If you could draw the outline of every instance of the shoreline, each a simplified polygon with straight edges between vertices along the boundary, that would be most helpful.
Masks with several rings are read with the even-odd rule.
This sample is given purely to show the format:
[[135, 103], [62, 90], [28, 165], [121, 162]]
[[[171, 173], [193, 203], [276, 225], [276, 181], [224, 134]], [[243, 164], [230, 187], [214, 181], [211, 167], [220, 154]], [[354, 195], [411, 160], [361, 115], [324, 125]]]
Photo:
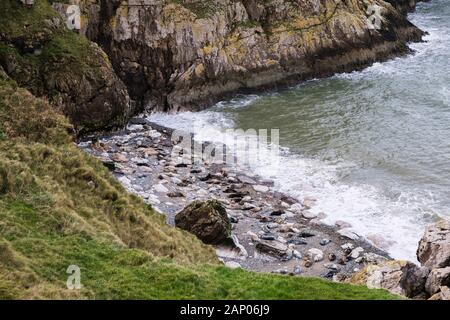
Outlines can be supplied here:
[[[241, 169], [225, 164], [210, 164], [206, 162], [194, 165], [177, 163], [171, 156], [174, 145], [170, 137], [174, 130], [151, 122], [144, 118], [133, 118], [125, 130], [99, 135], [85, 136], [79, 143], [79, 147], [101, 160], [128, 191], [139, 196], [161, 213], [166, 215], [168, 224], [174, 226], [174, 216], [194, 200], [218, 199], [225, 207], [233, 227], [232, 231], [235, 247], [216, 246], [217, 255], [226, 265], [232, 268], [240, 267], [251, 271], [322, 277], [336, 281], [346, 280], [369, 264], [387, 260], [392, 260], [387, 253], [351, 231], [348, 224], [342, 221], [333, 226], [327, 225], [320, 221], [325, 217], [313, 215], [307, 210], [315, 204], [316, 199], [306, 199], [303, 203], [298, 200], [273, 189], [273, 181], [261, 178]], [[202, 148], [210, 143], [202, 141]]]

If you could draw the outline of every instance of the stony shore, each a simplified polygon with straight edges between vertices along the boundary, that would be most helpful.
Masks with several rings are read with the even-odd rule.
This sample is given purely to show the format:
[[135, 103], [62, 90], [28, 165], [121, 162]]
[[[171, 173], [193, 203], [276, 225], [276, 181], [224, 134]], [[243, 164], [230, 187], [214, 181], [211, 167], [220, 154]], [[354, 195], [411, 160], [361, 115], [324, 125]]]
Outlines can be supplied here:
[[367, 263], [376, 263], [389, 259], [388, 255], [351, 231], [350, 225], [341, 220], [332, 227], [321, 222], [325, 214], [314, 215], [308, 210], [314, 205], [316, 200], [311, 198], [297, 199], [275, 191], [273, 182], [251, 174], [247, 169], [223, 164], [211, 164], [206, 161], [193, 164], [184, 164], [172, 156], [174, 144], [171, 138], [173, 130], [149, 122], [143, 118], [133, 118], [125, 130], [106, 135], [85, 137], [79, 144], [80, 147], [101, 160], [114, 174], [127, 190], [141, 197], [167, 217], [167, 223], [173, 225], [177, 213], [194, 201], [216, 199], [224, 205], [232, 225], [232, 236], [235, 246], [216, 246], [218, 256], [228, 267], [240, 267], [250, 270], [262, 272], [274, 272], [295, 275], [317, 276], [335, 280], [343, 280], [362, 269]]

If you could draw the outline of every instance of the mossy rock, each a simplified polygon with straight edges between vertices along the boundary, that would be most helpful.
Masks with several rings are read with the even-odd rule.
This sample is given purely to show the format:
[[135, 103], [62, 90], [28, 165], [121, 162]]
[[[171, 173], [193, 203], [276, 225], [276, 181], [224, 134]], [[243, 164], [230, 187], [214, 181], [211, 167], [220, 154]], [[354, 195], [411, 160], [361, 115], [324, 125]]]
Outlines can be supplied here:
[[126, 87], [115, 73], [105, 52], [96, 44], [72, 31], [68, 30], [61, 16], [53, 9], [48, 0], [37, 0], [32, 7], [23, 6], [18, 0], [5, 0], [0, 3], [0, 65], [5, 74], [16, 81], [21, 86], [25, 87], [37, 96], [45, 96], [55, 108], [63, 111], [79, 133], [123, 126], [133, 113], [130, 99]]
[[216, 200], [210, 200], [205, 202], [197, 201], [193, 202], [176, 215], [175, 220], [175, 225], [180, 228], [189, 232], [195, 235], [206, 244], [220, 244], [228, 241], [231, 235], [231, 224], [228, 218], [226, 210], [220, 202]]

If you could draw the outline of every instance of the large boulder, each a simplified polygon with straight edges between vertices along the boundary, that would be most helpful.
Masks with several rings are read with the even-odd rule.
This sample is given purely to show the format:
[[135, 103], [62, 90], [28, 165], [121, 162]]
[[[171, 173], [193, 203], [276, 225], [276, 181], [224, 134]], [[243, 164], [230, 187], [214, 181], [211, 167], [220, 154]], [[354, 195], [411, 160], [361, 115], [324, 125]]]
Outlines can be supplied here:
[[429, 269], [425, 267], [420, 267], [408, 261], [388, 261], [379, 265], [370, 265], [352, 277], [351, 282], [366, 285], [370, 288], [381, 288], [386, 289], [393, 293], [409, 297], [414, 297], [420, 294], [424, 291], [425, 284], [429, 273]]
[[440, 291], [440, 287], [445, 286], [450, 286], [450, 267], [445, 267], [447, 268], [441, 268], [432, 270], [429, 275], [425, 285], [426, 292], [431, 295], [433, 295]]
[[442, 220], [437, 223], [428, 227], [427, 228], [424, 235], [420, 241], [417, 252], [417, 256], [422, 265], [431, 268], [429, 269], [440, 268], [444, 268], [450, 266], [450, 221], [446, 220]]
[[220, 202], [215, 200], [204, 201], [206, 202], [197, 201], [193, 202], [176, 215], [175, 220], [175, 225], [180, 228], [189, 232], [195, 235], [205, 243], [217, 245], [228, 241], [231, 236], [231, 224], [228, 218], [226, 210]]

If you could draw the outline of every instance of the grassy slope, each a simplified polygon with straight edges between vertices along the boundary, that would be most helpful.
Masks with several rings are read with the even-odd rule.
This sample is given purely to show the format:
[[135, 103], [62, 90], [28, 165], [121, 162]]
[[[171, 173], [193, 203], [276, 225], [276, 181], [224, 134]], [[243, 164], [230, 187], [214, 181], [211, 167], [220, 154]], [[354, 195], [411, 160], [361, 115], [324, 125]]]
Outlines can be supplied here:
[[[219, 266], [212, 248], [204, 245], [193, 236], [164, 224], [164, 219], [138, 198], [128, 194], [102, 165], [79, 150], [73, 143], [70, 135], [71, 127], [65, 118], [52, 109], [46, 101], [35, 97], [12, 81], [4, 78], [0, 69], [0, 299], [60, 298], [99, 298], [104, 299], [121, 298], [178, 299], [187, 298], [210, 299], [391, 299], [396, 297], [382, 290], [370, 290], [364, 287], [327, 282], [319, 279], [257, 274], [238, 270], [229, 270]], [[73, 291], [66, 289], [66, 269], [70, 264], [80, 265], [82, 289]], [[70, 42], [73, 35], [63, 36], [57, 41]], [[66, 51], [54, 54], [66, 55]]]

